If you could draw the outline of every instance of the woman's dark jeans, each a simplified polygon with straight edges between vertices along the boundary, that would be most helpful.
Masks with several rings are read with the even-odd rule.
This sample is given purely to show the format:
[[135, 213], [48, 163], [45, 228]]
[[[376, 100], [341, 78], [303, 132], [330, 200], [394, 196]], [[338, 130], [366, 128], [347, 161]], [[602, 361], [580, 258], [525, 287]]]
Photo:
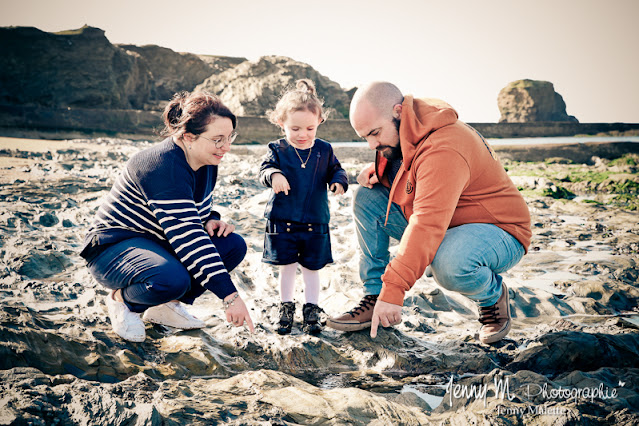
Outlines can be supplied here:
[[[168, 245], [146, 238], [139, 237], [125, 240], [108, 246], [94, 258], [89, 260], [88, 267], [91, 273], [99, 283], [112, 290], [122, 289], [122, 296], [128, 308], [133, 312], [144, 312], [147, 308], [175, 300], [190, 304], [198, 297], [204, 293], [205, 289], [193, 280], [186, 269]], [[226, 268], [230, 272], [244, 259], [247, 249], [244, 239], [237, 234], [233, 233], [225, 237], [210, 237], [216, 247]]]

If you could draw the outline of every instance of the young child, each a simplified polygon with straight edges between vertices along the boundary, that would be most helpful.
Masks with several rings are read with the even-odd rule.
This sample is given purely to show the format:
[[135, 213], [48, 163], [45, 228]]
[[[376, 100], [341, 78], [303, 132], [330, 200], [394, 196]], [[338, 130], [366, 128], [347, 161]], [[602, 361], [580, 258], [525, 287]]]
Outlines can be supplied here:
[[291, 332], [295, 310], [293, 298], [297, 264], [301, 266], [305, 287], [306, 302], [303, 307], [303, 330], [310, 334], [319, 334], [322, 329], [319, 318], [319, 270], [332, 261], [328, 222], [330, 218], [327, 191], [327, 186], [336, 194], [343, 194], [348, 188], [347, 174], [341, 166], [328, 142], [315, 138], [318, 126], [326, 119], [322, 106], [323, 102], [317, 97], [313, 81], [306, 79], [296, 81], [296, 88], [285, 93], [269, 116], [270, 121], [280, 127], [286, 137], [269, 143], [267, 153], [260, 169], [260, 181], [273, 189], [265, 211], [267, 221], [264, 247], [263, 262], [280, 266], [280, 291], [281, 301], [278, 334], [287, 334]]

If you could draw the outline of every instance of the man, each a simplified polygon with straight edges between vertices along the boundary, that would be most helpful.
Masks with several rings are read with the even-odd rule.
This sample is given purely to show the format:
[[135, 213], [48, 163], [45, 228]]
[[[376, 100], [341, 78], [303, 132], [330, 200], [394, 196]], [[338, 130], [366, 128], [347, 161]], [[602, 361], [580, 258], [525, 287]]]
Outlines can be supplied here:
[[[513, 267], [527, 251], [531, 236], [529, 211], [523, 199], [483, 137], [471, 127], [460, 121], [455, 110], [443, 101], [404, 96], [395, 85], [385, 82], [375, 82], [358, 89], [351, 104], [350, 121], [358, 135], [366, 139], [370, 148], [377, 150], [375, 163], [369, 165], [357, 176], [360, 186], [354, 195], [354, 211], [358, 240], [361, 249], [360, 276], [364, 284], [365, 295], [358, 306], [340, 316], [328, 320], [327, 325], [337, 330], [352, 331], [371, 327], [371, 337], [376, 337], [378, 325], [386, 327], [400, 323], [404, 295], [424, 273], [429, 264], [437, 282], [446, 289], [458, 292], [475, 301], [479, 308], [480, 342], [493, 344], [506, 336], [511, 326], [508, 290], [499, 274]], [[401, 241], [394, 260], [389, 261], [389, 236]]]

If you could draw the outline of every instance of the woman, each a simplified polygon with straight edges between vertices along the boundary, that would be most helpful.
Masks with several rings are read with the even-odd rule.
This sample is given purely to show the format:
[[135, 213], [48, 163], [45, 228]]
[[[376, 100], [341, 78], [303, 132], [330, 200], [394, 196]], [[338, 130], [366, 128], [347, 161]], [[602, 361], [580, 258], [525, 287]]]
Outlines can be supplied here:
[[212, 192], [217, 178], [217, 167], [235, 139], [236, 118], [218, 98], [209, 94], [184, 92], [175, 95], [165, 109], [163, 116], [166, 140], [134, 155], [129, 161], [96, 214], [96, 219], [87, 235], [81, 256], [87, 260], [89, 270], [99, 283], [112, 290], [105, 299], [114, 332], [126, 340], [140, 342], [145, 339], [144, 320], [182, 329], [202, 328], [204, 323], [187, 312], [183, 304], [190, 304], [207, 289], [223, 299], [227, 320], [237, 326], [247, 323], [252, 333], [253, 325], [247, 309], [228, 274], [243, 260], [246, 253], [246, 245], [242, 237], [234, 233], [234, 226], [221, 220], [219, 214], [212, 209]]

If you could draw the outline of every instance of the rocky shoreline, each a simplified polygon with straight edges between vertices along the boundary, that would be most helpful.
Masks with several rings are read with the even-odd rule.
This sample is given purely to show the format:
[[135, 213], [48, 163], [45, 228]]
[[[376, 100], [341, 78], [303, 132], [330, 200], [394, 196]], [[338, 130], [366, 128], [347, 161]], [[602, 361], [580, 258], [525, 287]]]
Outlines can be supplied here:
[[[366, 332], [342, 333], [327, 329], [318, 337], [307, 336], [296, 325], [291, 336], [280, 336], [273, 330], [277, 303], [277, 275], [271, 267], [261, 263], [263, 212], [268, 193], [255, 178], [265, 146], [238, 146], [223, 160], [215, 200], [224, 218], [234, 221], [250, 247], [247, 258], [232, 275], [254, 316], [256, 334], [227, 326], [220, 302], [211, 293], [198, 300], [192, 310], [207, 323], [206, 329], [186, 332], [148, 325], [144, 344], [124, 342], [111, 332], [103, 298], [107, 293], [90, 276], [77, 252], [93, 215], [127, 158], [152, 142], [105, 139], [62, 141], [0, 140], [0, 251], [3, 260], [0, 282], [0, 424], [409, 424], [636, 424], [639, 420], [639, 288], [639, 217], [637, 201], [639, 155], [628, 154], [618, 158], [595, 158], [583, 165], [561, 156], [535, 163], [519, 162], [499, 152], [509, 173], [526, 198], [533, 217], [533, 238], [529, 254], [504, 277], [511, 290], [515, 326], [506, 340], [494, 346], [481, 345], [473, 338], [479, 327], [474, 306], [460, 296], [443, 291], [431, 278], [422, 278], [408, 294], [400, 326], [382, 330], [374, 341]], [[322, 270], [321, 306], [332, 316], [361, 298], [349, 193], [330, 199], [335, 263]], [[371, 152], [364, 148], [335, 148], [352, 181], [363, 164], [371, 160]], [[295, 299], [304, 300], [299, 284]]]

